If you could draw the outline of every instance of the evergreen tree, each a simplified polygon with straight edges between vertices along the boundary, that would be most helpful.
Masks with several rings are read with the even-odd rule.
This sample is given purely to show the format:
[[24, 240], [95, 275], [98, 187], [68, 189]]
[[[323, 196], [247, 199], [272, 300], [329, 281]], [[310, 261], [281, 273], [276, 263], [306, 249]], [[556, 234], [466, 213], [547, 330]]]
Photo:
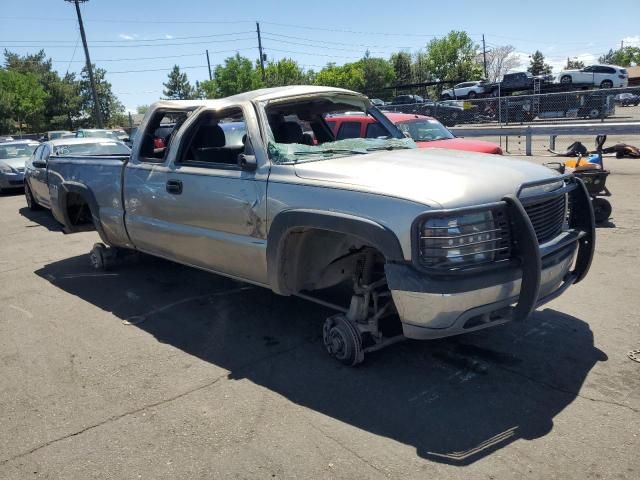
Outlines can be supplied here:
[[162, 84], [165, 88], [163, 91], [164, 96], [168, 99], [176, 100], [193, 98], [195, 92], [188, 80], [186, 73], [181, 72], [178, 65], [175, 65], [169, 74], [167, 82]]
[[530, 65], [528, 70], [533, 76], [542, 75], [546, 75], [552, 73], [552, 67], [548, 64], [545, 63], [545, 59], [543, 54], [538, 50], [531, 56]]

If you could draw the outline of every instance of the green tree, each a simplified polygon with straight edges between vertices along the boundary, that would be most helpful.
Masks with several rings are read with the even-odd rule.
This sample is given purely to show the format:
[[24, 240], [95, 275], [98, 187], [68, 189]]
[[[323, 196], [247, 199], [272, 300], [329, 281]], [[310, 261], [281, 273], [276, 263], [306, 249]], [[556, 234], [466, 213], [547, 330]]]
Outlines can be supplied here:
[[25, 74], [33, 74], [36, 78], [47, 95], [44, 108], [40, 117], [34, 120], [34, 129], [47, 129], [72, 128], [71, 119], [77, 117], [80, 112], [79, 86], [74, 74], [67, 73], [62, 78], [53, 68], [51, 59], [46, 57], [44, 49], [35, 54], [21, 55], [5, 50], [4, 53], [6, 69]]
[[11, 70], [0, 70], [0, 108], [5, 111], [0, 112], [4, 118], [4, 116], [11, 121], [6, 121], [4, 129], [16, 128], [21, 131], [24, 124], [28, 128], [32, 128], [37, 121], [44, 110], [47, 94], [39, 83], [36, 75], [29, 73], [21, 73]]
[[391, 86], [395, 83], [395, 72], [391, 63], [384, 58], [371, 57], [367, 51], [364, 58], [357, 62], [361, 65], [364, 81], [363, 92], [372, 97], [384, 97], [389, 95], [390, 91], [384, 88]]
[[137, 115], [138, 114], [146, 114], [150, 107], [148, 104], [144, 104], [142, 105], [138, 105], [136, 108]]
[[565, 69], [569, 70], [572, 69], [581, 69], [585, 67], [585, 66], [584, 62], [575, 59], [567, 58], [567, 63], [565, 67]]
[[[111, 126], [119, 124], [122, 120], [121, 116], [124, 112], [124, 107], [113, 93], [111, 83], [105, 80], [106, 73], [105, 69], [93, 67], [94, 76], [98, 98], [99, 106], [105, 126]], [[94, 126], [98, 123], [95, 117], [94, 104], [90, 82], [86, 67], [81, 70], [80, 85], [81, 115], [84, 119], [84, 123], [90, 126]]]
[[[425, 67], [432, 77], [437, 80], [443, 81], [472, 80], [481, 78], [482, 74], [482, 67], [476, 62], [477, 52], [477, 47], [466, 32], [458, 31], [451, 31], [445, 37], [431, 40], [426, 47]], [[435, 88], [439, 91], [443, 88], [439, 86]]]
[[640, 64], [640, 48], [629, 46], [614, 51], [612, 50], [599, 58], [600, 63], [615, 65], [626, 67], [636, 64], [636, 65]]
[[613, 49], [610, 49], [607, 53], [602, 55], [598, 58], [598, 62], [602, 64], [610, 64], [614, 63], [612, 61], [614, 54], [615, 53]]
[[224, 64], [216, 66], [214, 70], [214, 79], [201, 82], [201, 87], [207, 98], [220, 98], [252, 90], [259, 88], [263, 85], [260, 76], [250, 60], [236, 52], [236, 55], [225, 59]]
[[412, 82], [412, 58], [410, 53], [406, 52], [399, 52], [391, 55], [390, 62], [394, 71], [395, 80], [398, 85], [407, 84]]
[[174, 100], [187, 99], [193, 98], [195, 92], [188, 80], [186, 73], [180, 71], [179, 65], [174, 65], [173, 69], [169, 73], [167, 82], [163, 84], [164, 88], [163, 93], [166, 98]]
[[329, 63], [317, 73], [315, 80], [316, 85], [329, 86], [349, 89], [356, 91], [363, 91], [365, 86], [365, 80], [362, 62], [349, 63], [339, 66], [333, 63]]
[[545, 63], [545, 59], [543, 54], [537, 49], [531, 57], [530, 64], [527, 70], [534, 76], [550, 74], [552, 72], [552, 68], [549, 64]]
[[298, 64], [296, 61], [288, 58], [284, 58], [276, 62], [269, 62], [265, 68], [265, 86], [270, 87], [290, 85], [294, 85], [309, 84], [309, 77]]

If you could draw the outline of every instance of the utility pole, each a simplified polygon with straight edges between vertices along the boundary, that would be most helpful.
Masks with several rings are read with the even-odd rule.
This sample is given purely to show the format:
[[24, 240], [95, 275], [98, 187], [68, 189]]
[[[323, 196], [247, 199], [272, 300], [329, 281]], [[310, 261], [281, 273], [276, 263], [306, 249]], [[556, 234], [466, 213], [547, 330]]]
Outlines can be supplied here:
[[81, 1], [83, 3], [89, 0], [64, 0], [70, 3], [74, 3], [77, 15], [82, 40], [85, 53], [86, 62], [92, 93], [94, 105], [94, 111], [98, 128], [103, 128], [103, 122], [99, 104], [97, 91], [91, 62], [84, 28], [79, 5]]
[[209, 80], [212, 80], [212, 76], [210, 62], [209, 53], [207, 48], [206, 53], [207, 62], [208, 66]]
[[621, 40], [621, 44], [620, 49], [622, 50], [624, 47], [624, 40]]
[[483, 33], [482, 37], [483, 49], [483, 58], [484, 74], [484, 78], [487, 79], [487, 69], [486, 50], [485, 37]]
[[265, 81], [264, 57], [264, 56], [262, 48], [260, 30], [259, 22], [256, 22], [257, 31], [258, 43], [259, 52], [260, 58], [260, 63], [262, 78], [263, 81]]

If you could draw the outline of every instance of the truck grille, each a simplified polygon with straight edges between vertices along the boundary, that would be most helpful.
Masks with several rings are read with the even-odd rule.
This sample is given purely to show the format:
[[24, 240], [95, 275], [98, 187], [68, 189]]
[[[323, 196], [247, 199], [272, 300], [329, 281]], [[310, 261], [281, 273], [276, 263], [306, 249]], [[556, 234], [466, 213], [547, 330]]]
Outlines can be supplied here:
[[543, 244], [554, 238], [561, 233], [567, 214], [567, 202], [566, 195], [563, 194], [557, 197], [529, 204], [524, 207], [534, 228], [539, 244]]

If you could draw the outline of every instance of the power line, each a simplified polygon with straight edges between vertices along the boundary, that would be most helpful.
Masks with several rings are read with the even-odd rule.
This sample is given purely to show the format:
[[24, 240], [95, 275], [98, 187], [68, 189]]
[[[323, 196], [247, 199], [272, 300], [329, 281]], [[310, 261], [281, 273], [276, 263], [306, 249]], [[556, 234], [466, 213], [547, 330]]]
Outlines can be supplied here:
[[76, 41], [76, 44], [71, 57], [68, 64], [65, 75], [68, 74], [72, 62], [74, 62], [73, 58], [74, 59], [78, 44], [79, 44], [80, 39], [80, 35], [78, 35], [78, 37]]
[[[169, 68], [146, 69], [133, 70], [119, 71], [112, 71], [106, 72], [109, 74], [118, 74], [131, 73], [148, 72], [165, 71], [169, 71], [173, 69], [173, 67], [167, 67]], [[188, 69], [203, 68], [207, 69], [207, 65], [194, 65], [192, 66], [179, 66], [180, 70]]]
[[[241, 31], [237, 32], [231, 32], [207, 35], [191, 36], [173, 36], [157, 38], [139, 39], [133, 38], [129, 39], [109, 40], [92, 40], [90, 44], [101, 43], [117, 43], [126, 44], [134, 42], [159, 41], [167, 41], [206, 38], [221, 37], [225, 36], [250, 34], [255, 33], [252, 31]], [[32, 43], [42, 42], [66, 44], [73, 44], [73, 42], [69, 40], [56, 40], [42, 39], [40, 40], [0, 40], [0, 42], [9, 42]]]
[[[113, 23], [154, 24], [232, 24], [253, 23], [253, 21], [247, 20], [185, 20], [183, 21], [177, 20], [141, 19], [133, 19], [127, 20], [119, 18], [120, 19], [85, 19], [84, 21], [88, 23]], [[66, 22], [75, 20], [71, 18], [34, 17], [0, 17], [0, 20], [11, 20], [28, 21], [32, 22], [37, 20], [50, 22], [53, 21], [61, 21]]]
[[[325, 28], [306, 25], [297, 25], [274, 22], [262, 22], [265, 24], [308, 30], [313, 30], [344, 33], [359, 34], [384, 35], [393, 36], [422, 37], [437, 38], [445, 35], [422, 34], [408, 33], [379, 32], [369, 31], [357, 31], [342, 29]], [[468, 34], [471, 35], [479, 35], [477, 34]]]
[[[279, 39], [265, 36], [263, 35], [265, 39], [269, 40], [273, 42], [283, 43], [291, 45], [313, 47], [317, 49], [319, 48], [323, 50], [345, 51], [348, 52], [361, 52], [361, 50], [348, 49], [336, 47], [328, 47], [320, 45], [307, 43], [293, 42], [290, 40]], [[370, 51], [370, 53], [386, 55], [389, 54], [386, 52], [374, 51]]]
[[[159, 59], [178, 58], [201, 56], [202, 52], [187, 54], [172, 55], [168, 55], [148, 57], [136, 57], [122, 58], [100, 59], [96, 59], [95, 62], [113, 62], [126, 61], [149, 60]], [[246, 47], [244, 48], [240, 48], [223, 50], [213, 51], [209, 51], [210, 54], [224, 53], [228, 53], [240, 51], [252, 50], [256, 47]], [[54, 58], [53, 62], [63, 62], [67, 60], [55, 60]], [[82, 61], [78, 60], [77, 61], [73, 61], [73, 63], [78, 63]]]
[[[248, 37], [220, 40], [212, 40], [193, 42], [170, 43], [156, 44], [141, 44], [119, 45], [97, 45], [91, 44], [91, 48], [127, 48], [150, 47], [177, 46], [201, 44], [220, 43], [228, 43], [246, 40], [255, 40], [255, 37]], [[73, 48], [73, 45], [15, 45], [3, 45], [3, 47], [20, 48], [28, 47], [41, 48]]]
[[353, 59], [356, 55], [347, 56], [343, 55], [324, 54], [312, 52], [304, 52], [296, 51], [284, 50], [273, 48], [265, 47], [265, 50], [286, 53], [315, 56], [319, 56], [335, 58], [344, 58]]
[[373, 45], [361, 44], [342, 42], [337, 42], [326, 40], [322, 40], [310, 39], [307, 37], [300, 37], [296, 36], [279, 34], [270, 32], [264, 32], [263, 30], [263, 34], [285, 38], [304, 40], [309, 41], [313, 41], [317, 43], [326, 44], [332, 44], [346, 46], [357, 46], [371, 48], [392, 48], [401, 50], [406, 49], [411, 49], [416, 47], [405, 46]]

